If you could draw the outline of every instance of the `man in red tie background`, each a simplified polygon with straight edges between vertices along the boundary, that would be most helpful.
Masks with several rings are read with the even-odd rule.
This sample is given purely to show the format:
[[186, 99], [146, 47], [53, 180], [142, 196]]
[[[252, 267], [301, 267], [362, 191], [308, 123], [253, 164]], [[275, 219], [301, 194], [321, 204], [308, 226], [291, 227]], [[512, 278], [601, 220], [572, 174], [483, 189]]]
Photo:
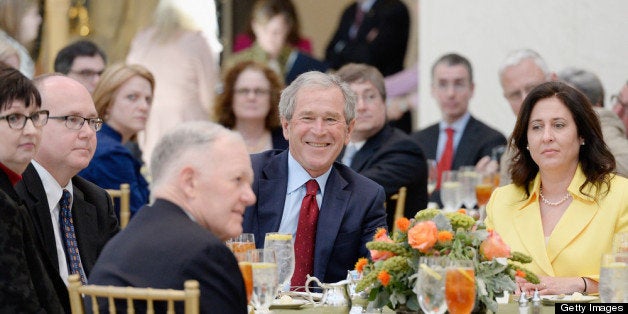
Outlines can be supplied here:
[[265, 234], [269, 232], [291, 233], [295, 242], [295, 270], [291, 284], [293, 288], [303, 286], [307, 274], [316, 276], [323, 282], [335, 282], [347, 278], [347, 271], [353, 269], [358, 258], [370, 255], [364, 244], [371, 241], [377, 228], [386, 228], [386, 214], [384, 209], [385, 193], [381, 186], [344, 165], [334, 162], [349, 140], [354, 124], [356, 96], [338, 77], [318, 72], [306, 72], [299, 77], [282, 92], [279, 108], [284, 135], [289, 142], [289, 149], [285, 151], [269, 151], [251, 156], [255, 177], [253, 188], [258, 201], [246, 209], [243, 225], [244, 232], [255, 233], [256, 247], [263, 247]]
[[[456, 170], [461, 166], [475, 166], [483, 156], [491, 156], [492, 149], [497, 146], [506, 145], [506, 138], [499, 132], [471, 116], [468, 110], [469, 102], [473, 95], [474, 90], [473, 73], [470, 62], [464, 57], [455, 53], [451, 53], [442, 56], [435, 62], [432, 68], [432, 77], [431, 94], [438, 103], [441, 110], [442, 120], [417, 132], [412, 135], [421, 147], [427, 158], [437, 160], [438, 164], [439, 182], [441, 172], [448, 170]], [[441, 204], [439, 189], [431, 194], [431, 201]]]

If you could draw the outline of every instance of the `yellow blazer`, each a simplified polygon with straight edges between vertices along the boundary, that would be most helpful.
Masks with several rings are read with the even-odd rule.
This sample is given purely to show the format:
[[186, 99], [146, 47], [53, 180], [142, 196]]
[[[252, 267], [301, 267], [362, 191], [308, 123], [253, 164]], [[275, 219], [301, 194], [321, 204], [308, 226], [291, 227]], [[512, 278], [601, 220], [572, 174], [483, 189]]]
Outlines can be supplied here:
[[[581, 193], [578, 189], [586, 179], [579, 165], [568, 188], [573, 200], [555, 227], [546, 245], [541, 221], [539, 201], [540, 175], [531, 183], [530, 197], [525, 197], [524, 189], [513, 184], [499, 188], [494, 191], [486, 208], [487, 212], [486, 225], [498, 232], [511, 249], [530, 255], [533, 259], [532, 263], [525, 265], [528, 269], [542, 276], [571, 277], [587, 277], [597, 280], [599, 276], [601, 255], [611, 251], [613, 235], [620, 232], [628, 232], [628, 179], [617, 175], [612, 178], [610, 191], [605, 197], [596, 200]], [[589, 184], [584, 191], [591, 195], [596, 195], [596, 189]]]

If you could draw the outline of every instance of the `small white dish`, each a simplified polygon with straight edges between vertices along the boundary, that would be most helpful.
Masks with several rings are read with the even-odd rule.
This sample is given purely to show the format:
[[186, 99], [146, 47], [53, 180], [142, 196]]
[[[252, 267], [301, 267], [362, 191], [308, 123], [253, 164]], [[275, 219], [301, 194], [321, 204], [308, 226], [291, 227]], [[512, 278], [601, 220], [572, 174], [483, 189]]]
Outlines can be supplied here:
[[308, 303], [307, 301], [303, 300], [296, 300], [294, 299], [290, 301], [288, 301], [277, 299], [279, 300], [274, 300], [272, 306], [271, 304], [270, 309], [298, 309], [302, 307], [304, 305]]
[[553, 305], [556, 303], [584, 303], [591, 302], [598, 299], [598, 297], [585, 295], [575, 297], [572, 295], [542, 295], [541, 300], [544, 305]]

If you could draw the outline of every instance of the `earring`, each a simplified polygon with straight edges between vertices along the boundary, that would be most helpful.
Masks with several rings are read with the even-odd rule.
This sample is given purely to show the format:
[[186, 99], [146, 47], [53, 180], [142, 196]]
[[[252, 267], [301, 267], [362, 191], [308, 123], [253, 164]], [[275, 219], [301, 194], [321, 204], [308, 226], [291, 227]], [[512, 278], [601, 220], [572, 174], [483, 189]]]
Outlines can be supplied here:
[[581, 146], [584, 146], [585, 144], [584, 140], [583, 142], [582, 140]]
[[526, 146], [526, 149], [529, 150], [529, 146]]

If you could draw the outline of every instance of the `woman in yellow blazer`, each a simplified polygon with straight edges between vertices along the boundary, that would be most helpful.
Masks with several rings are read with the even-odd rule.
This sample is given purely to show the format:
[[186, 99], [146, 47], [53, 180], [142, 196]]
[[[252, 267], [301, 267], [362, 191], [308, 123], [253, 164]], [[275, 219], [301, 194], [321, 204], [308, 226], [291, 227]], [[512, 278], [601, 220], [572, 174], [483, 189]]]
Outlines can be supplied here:
[[602, 254], [610, 251], [614, 234], [628, 231], [628, 179], [614, 174], [615, 161], [603, 140], [599, 121], [586, 97], [566, 84], [558, 82], [547, 82], [534, 88], [524, 101], [509, 143], [516, 149], [509, 172], [513, 183], [495, 190], [487, 206], [486, 227], [496, 230], [513, 250], [529, 254], [534, 261], [527, 267], [541, 277], [541, 284], [535, 285], [517, 277], [520, 290], [530, 294], [536, 288], [543, 294], [555, 294], [579, 292], [597, 293], [601, 258]]

